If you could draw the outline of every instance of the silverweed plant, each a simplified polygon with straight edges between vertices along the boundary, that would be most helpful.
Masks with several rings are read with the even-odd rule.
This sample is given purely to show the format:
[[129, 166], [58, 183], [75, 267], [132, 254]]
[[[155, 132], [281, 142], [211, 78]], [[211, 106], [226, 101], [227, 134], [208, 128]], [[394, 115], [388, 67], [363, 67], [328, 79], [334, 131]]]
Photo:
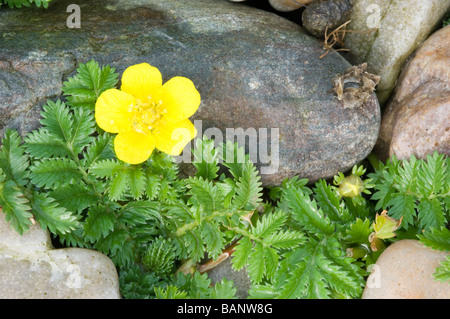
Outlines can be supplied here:
[[[11, 227], [23, 235], [34, 222], [50, 232], [55, 243], [68, 247], [80, 247], [98, 250], [111, 258], [118, 270], [122, 297], [127, 298], [236, 298], [236, 287], [232, 281], [225, 279], [213, 285], [206, 272], [225, 258], [230, 258], [234, 270], [246, 269], [251, 282], [248, 298], [360, 298], [368, 275], [367, 267], [375, 262], [385, 247], [399, 239], [414, 237], [433, 249], [450, 250], [449, 213], [449, 158], [436, 153], [423, 160], [415, 159], [400, 161], [393, 157], [386, 163], [378, 162], [365, 179], [366, 168], [356, 165], [348, 175], [339, 172], [332, 181], [321, 180], [312, 183], [298, 177], [288, 178], [279, 186], [262, 188], [258, 170], [240, 146], [230, 140], [216, 148], [215, 141], [199, 137], [195, 139], [193, 152], [195, 175], [181, 178], [180, 167], [173, 156], [164, 152], [166, 143], [158, 144], [137, 164], [131, 164], [117, 158], [115, 145], [116, 133], [104, 131], [96, 121], [96, 106], [103, 93], [117, 89], [119, 75], [112, 68], [90, 61], [79, 65], [75, 75], [64, 82], [64, 96], [59, 100], [47, 102], [42, 109], [41, 127], [21, 138], [17, 132], [9, 129], [5, 131], [0, 152], [0, 204]], [[136, 113], [140, 121], [130, 122], [131, 127], [148, 134], [154, 133], [153, 129], [140, 130], [142, 123], [153, 123], [150, 114], [155, 114], [161, 122], [165, 116], [145, 108], [145, 113]], [[450, 263], [448, 258], [435, 271], [436, 280], [449, 281]]]

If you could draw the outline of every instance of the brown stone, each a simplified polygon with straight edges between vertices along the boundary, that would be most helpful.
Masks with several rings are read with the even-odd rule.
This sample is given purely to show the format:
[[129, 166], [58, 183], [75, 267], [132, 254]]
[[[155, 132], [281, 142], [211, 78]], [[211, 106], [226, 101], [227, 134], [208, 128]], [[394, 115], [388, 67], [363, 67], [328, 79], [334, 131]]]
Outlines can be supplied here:
[[415, 54], [405, 67], [400, 77], [392, 99], [388, 104], [382, 118], [379, 139], [375, 148], [377, 154], [383, 159], [394, 155], [401, 159], [409, 158], [412, 154], [421, 159], [435, 151], [449, 155], [450, 151], [450, 66], [449, 62], [450, 54], [450, 25], [432, 35]]
[[450, 299], [450, 284], [447, 282], [440, 282], [434, 279], [433, 274], [436, 269], [449, 253], [430, 249], [426, 247], [417, 240], [400, 240], [384, 250], [378, 259], [369, 277], [361, 299]]

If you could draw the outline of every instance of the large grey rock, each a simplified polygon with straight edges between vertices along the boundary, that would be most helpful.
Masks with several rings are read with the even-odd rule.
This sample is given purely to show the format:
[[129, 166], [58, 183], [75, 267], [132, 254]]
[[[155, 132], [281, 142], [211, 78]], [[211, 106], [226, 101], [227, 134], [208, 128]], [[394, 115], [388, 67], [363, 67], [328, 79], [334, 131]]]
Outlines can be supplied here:
[[[331, 52], [322, 59], [317, 58], [324, 53], [322, 45], [296, 24], [274, 14], [222, 0], [165, 0], [130, 0], [86, 0], [77, 2], [81, 9], [81, 28], [68, 28], [65, 21], [70, 15], [65, 11], [72, 0], [51, 2], [49, 9], [28, 8], [0, 11], [0, 86], [0, 117], [1, 129], [8, 127], [18, 128], [22, 134], [39, 125], [39, 111], [46, 98], [56, 99], [61, 93], [62, 81], [72, 74], [78, 63], [87, 61], [93, 58], [101, 64], [111, 64], [119, 73], [132, 64], [147, 62], [159, 68], [165, 81], [176, 75], [188, 77], [194, 82], [202, 96], [202, 104], [192, 120], [201, 120], [201, 129], [218, 128], [222, 139], [253, 135], [273, 153], [264, 159], [265, 152], [261, 147], [253, 157], [261, 171], [263, 184], [279, 184], [284, 178], [296, 175], [314, 180], [331, 177], [338, 172], [347, 170], [367, 156], [375, 144], [379, 129], [380, 111], [375, 94], [361, 107], [345, 109], [332, 93], [332, 79], [351, 65], [336, 52]], [[252, 140], [246, 144], [251, 146], [258, 145]], [[244, 128], [241, 132], [232, 129]], [[264, 132], [269, 136], [264, 141]]]
[[351, 16], [351, 22], [346, 29], [353, 31], [345, 35], [345, 47], [351, 50], [351, 55], [355, 64], [367, 62], [370, 72], [381, 76], [381, 81], [376, 91], [381, 105], [386, 102], [395, 86], [398, 75], [405, 61], [435, 29], [450, 6], [450, 0], [355, 0], [353, 6], [353, 12]]
[[433, 250], [424, 246], [423, 244], [416, 240], [400, 240], [384, 250], [373, 267], [372, 272], [368, 279], [367, 283], [361, 299], [450, 299], [450, 284], [447, 282], [440, 282], [434, 279], [433, 275], [435, 268], [441, 266], [440, 262], [444, 261], [449, 252]]
[[408, 159], [413, 155], [418, 158], [426, 158], [427, 154], [431, 154], [436, 151], [450, 155], [450, 65], [449, 61], [450, 53], [450, 25], [439, 30], [429, 37], [415, 53], [411, 60], [406, 64], [400, 76], [394, 93], [383, 114], [379, 138], [375, 148], [377, 155], [384, 160], [393, 155], [400, 159]]
[[96, 251], [78, 248], [53, 249], [49, 233], [41, 229], [38, 225], [30, 227], [29, 231], [21, 235], [14, 231], [5, 220], [5, 215], [0, 209], [0, 299], [116, 299], [120, 298], [118, 276], [114, 265], [108, 257]]

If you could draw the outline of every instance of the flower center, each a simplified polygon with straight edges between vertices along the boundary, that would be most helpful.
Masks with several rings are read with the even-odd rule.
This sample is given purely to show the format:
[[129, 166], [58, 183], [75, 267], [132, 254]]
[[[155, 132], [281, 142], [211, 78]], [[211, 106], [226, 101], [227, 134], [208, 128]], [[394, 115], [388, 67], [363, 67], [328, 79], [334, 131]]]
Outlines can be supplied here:
[[152, 101], [151, 96], [147, 96], [147, 100], [143, 101], [136, 99], [136, 103], [129, 105], [128, 112], [133, 113], [130, 117], [129, 121], [130, 120], [133, 130], [139, 133], [148, 134], [154, 131], [157, 126], [165, 123], [165, 120], [162, 115], [168, 111], [162, 107], [163, 102], [161, 100], [157, 102]]

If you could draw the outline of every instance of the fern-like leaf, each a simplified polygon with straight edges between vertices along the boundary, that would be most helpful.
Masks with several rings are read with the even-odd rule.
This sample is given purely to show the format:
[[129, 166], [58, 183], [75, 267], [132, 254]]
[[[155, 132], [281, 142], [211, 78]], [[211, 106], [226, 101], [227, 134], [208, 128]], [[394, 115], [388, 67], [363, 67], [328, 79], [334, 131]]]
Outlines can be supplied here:
[[78, 217], [57, 204], [55, 200], [44, 193], [34, 194], [32, 205], [33, 213], [37, 222], [38, 222], [43, 229], [48, 229], [51, 233], [56, 234], [63, 234], [68, 233], [76, 229], [78, 225]]

